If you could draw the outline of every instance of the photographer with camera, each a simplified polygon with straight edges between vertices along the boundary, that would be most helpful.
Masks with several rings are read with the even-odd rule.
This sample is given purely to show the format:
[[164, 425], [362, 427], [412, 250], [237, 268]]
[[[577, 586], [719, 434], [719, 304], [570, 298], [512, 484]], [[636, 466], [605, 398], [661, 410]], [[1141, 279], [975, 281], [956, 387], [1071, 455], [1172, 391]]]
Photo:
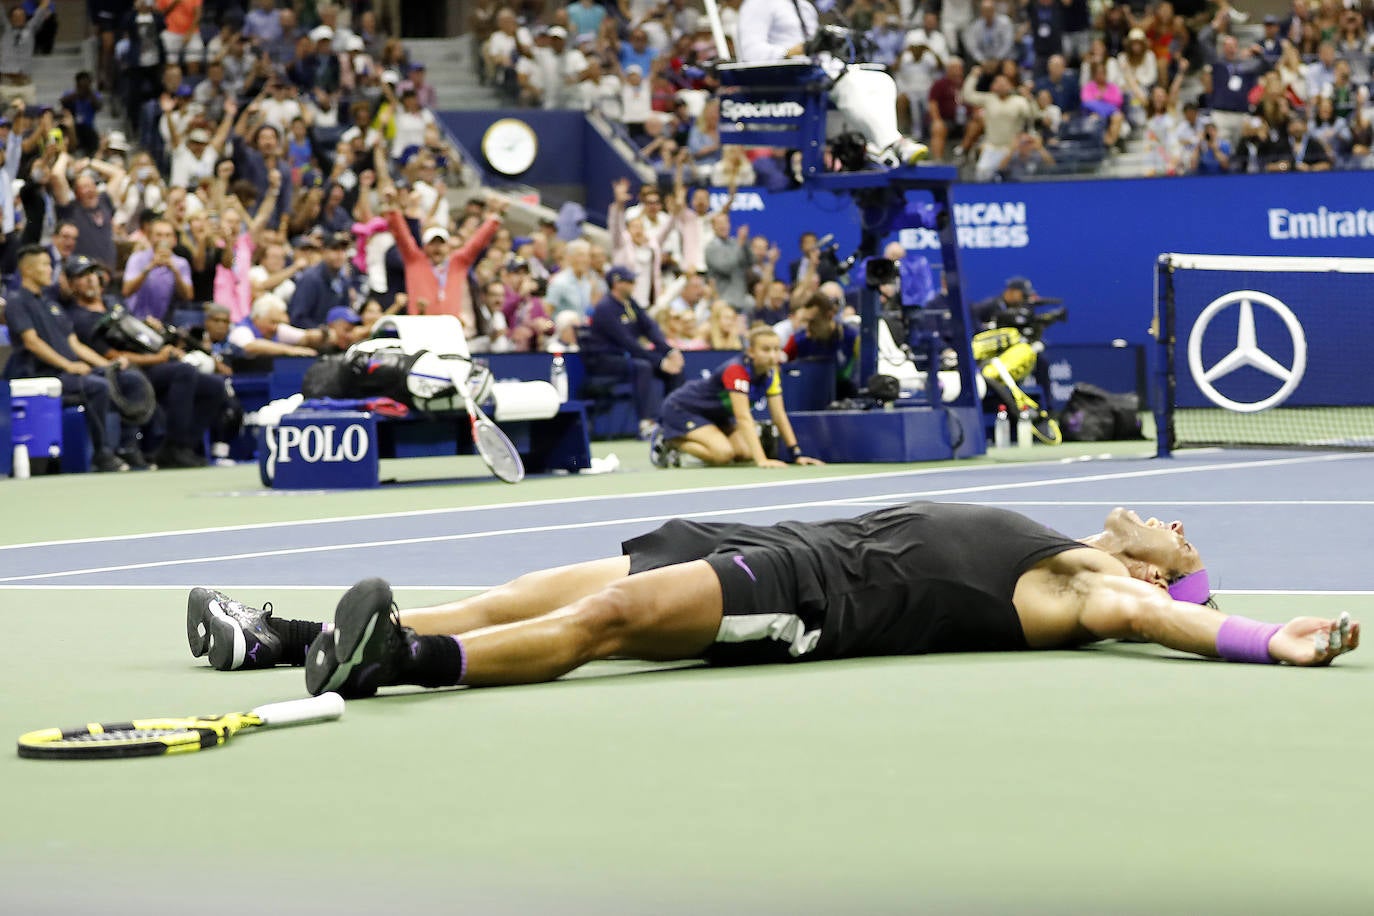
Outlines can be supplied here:
[[838, 55], [849, 56], [856, 38], [850, 29], [833, 26], [820, 27], [817, 9], [810, 0], [744, 0], [739, 12], [739, 61], [747, 63], [773, 63], [788, 59], [811, 58], [824, 68], [833, 81], [830, 100], [849, 122], [856, 126], [866, 139], [868, 156], [875, 162], [888, 166], [911, 165], [928, 157], [927, 147], [905, 136], [898, 129], [896, 111], [896, 87], [891, 76], [882, 69], [872, 69], [842, 60]]
[[[1192, 169], [1196, 174], [1209, 175], [1225, 174], [1230, 170], [1232, 147], [1230, 141], [1220, 136], [1217, 126], [1209, 121], [1203, 125], [1201, 136], [1195, 149], [1191, 151], [1194, 159]], [[1196, 111], [1195, 104], [1192, 110]]]
[[128, 311], [137, 318], [147, 320], [155, 326], [160, 326], [173, 309], [174, 302], [189, 303], [194, 297], [190, 264], [187, 260], [172, 253], [176, 243], [176, 231], [170, 221], [160, 219], [153, 223], [150, 230], [151, 247], [136, 252], [130, 256], [124, 271], [122, 291]]
[[788, 360], [811, 360], [828, 363], [834, 366], [836, 377], [836, 395], [841, 399], [856, 397], [859, 385], [855, 382], [859, 361], [859, 333], [857, 328], [843, 321], [840, 317], [845, 305], [844, 291], [837, 282], [826, 282], [805, 303], [804, 307], [793, 319], [793, 323], [801, 322], [783, 347]]
[[833, 234], [827, 234], [819, 239], [815, 233], [809, 230], [802, 233], [799, 239], [800, 257], [789, 265], [789, 282], [793, 287], [809, 278], [815, 279], [817, 284], [839, 280], [838, 244], [833, 241]]
[[[974, 304], [971, 308], [973, 321], [984, 328], [973, 336], [974, 355], [980, 366], [991, 396], [1010, 409], [1029, 407], [1050, 412], [1055, 410], [1048, 364], [1038, 358], [1044, 347], [1042, 339], [1045, 327], [1067, 319], [1067, 311], [1063, 306], [1037, 312], [1039, 306], [1058, 305], [1061, 300], [1040, 298], [1027, 278], [1011, 277], [1001, 294]], [[1032, 373], [1042, 392], [1042, 401], [1037, 404], [1020, 391], [1019, 383]]]
[[[79, 340], [108, 360], [121, 362], [142, 373], [151, 385], [156, 405], [162, 408], [166, 419], [166, 438], [152, 460], [161, 468], [201, 467], [206, 461], [195, 451], [206, 430], [221, 413], [228, 395], [222, 377], [204, 374], [184, 358], [192, 345], [170, 327], [162, 334], [139, 322], [116, 299], [104, 296], [104, 268], [84, 256], [74, 256], [66, 265], [76, 304], [69, 312]], [[149, 466], [129, 427], [133, 424], [121, 404], [121, 413], [126, 415], [126, 433], [118, 456], [136, 470]]]

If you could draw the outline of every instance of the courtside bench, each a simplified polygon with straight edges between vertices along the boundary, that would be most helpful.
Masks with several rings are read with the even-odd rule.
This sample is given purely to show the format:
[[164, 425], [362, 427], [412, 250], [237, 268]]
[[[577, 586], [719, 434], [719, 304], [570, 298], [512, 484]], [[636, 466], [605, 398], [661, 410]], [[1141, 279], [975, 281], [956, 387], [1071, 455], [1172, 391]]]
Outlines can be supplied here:
[[[282, 490], [379, 486], [378, 459], [466, 455], [475, 453], [467, 412], [393, 418], [361, 412], [299, 410], [285, 416], [277, 428], [257, 430], [256, 451], [264, 484]], [[513, 442], [529, 473], [578, 472], [591, 466], [589, 427], [585, 402], [571, 400], [560, 405], [557, 413], [547, 419], [499, 422], [500, 427]], [[268, 377], [254, 379], [240, 395], [247, 409], [300, 392], [302, 379], [313, 358], [276, 358]], [[548, 380], [553, 358], [546, 354], [505, 354], [485, 358], [497, 381]]]

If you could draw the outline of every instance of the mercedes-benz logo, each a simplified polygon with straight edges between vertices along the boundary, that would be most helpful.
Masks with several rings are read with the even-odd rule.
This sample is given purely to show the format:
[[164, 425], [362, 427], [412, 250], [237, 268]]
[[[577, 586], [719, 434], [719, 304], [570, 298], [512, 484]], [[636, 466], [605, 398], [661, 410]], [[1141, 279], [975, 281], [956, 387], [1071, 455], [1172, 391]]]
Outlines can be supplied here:
[[[1194, 381], [1205, 396], [1219, 406], [1237, 412], [1259, 412], [1283, 403], [1299, 385], [1305, 372], [1307, 348], [1304, 329], [1294, 313], [1279, 299], [1251, 289], [1229, 293], [1217, 298], [1204, 308], [1194, 324], [1188, 342], [1188, 365]], [[1284, 382], [1277, 392], [1257, 402], [1241, 402], [1225, 397], [1214, 387], [1213, 382], [1243, 367], [1252, 367]], [[1293, 365], [1284, 366], [1259, 347], [1257, 340], [1253, 310], [1255, 305], [1263, 306], [1279, 316], [1288, 330], [1293, 344]], [[1233, 304], [1238, 304], [1239, 312], [1235, 347], [1225, 356], [1208, 369], [1202, 366], [1202, 343], [1208, 326], [1219, 313]]]

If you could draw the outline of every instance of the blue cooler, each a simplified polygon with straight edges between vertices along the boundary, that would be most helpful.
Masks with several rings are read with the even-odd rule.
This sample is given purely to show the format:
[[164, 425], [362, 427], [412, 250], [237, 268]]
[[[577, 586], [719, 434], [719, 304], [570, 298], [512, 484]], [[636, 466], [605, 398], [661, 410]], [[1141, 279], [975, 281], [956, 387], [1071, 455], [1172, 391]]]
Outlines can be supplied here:
[[32, 378], [10, 380], [11, 428], [11, 453], [16, 445], [24, 445], [27, 449], [31, 462], [46, 462], [61, 455], [62, 447], [62, 408], [61, 381], [56, 378]]

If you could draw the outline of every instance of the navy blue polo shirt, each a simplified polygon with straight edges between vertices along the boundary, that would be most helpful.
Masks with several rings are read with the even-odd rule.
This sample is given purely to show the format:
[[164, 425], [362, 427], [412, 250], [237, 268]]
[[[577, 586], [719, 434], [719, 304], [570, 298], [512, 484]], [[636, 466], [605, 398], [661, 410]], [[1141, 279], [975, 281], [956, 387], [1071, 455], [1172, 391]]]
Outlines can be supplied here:
[[6, 320], [10, 330], [11, 342], [13, 349], [5, 368], [5, 377], [10, 378], [57, 376], [62, 373], [59, 369], [39, 360], [24, 347], [22, 337], [25, 331], [32, 329], [46, 343], [67, 360], [77, 362], [81, 360], [70, 345], [70, 338], [74, 333], [74, 326], [63, 308], [54, 301], [42, 298], [21, 286], [7, 301]]
[[1249, 110], [1248, 94], [1255, 85], [1260, 73], [1261, 63], [1253, 60], [1228, 62], [1224, 60], [1218, 60], [1212, 67], [1212, 91], [1210, 97], [1211, 109], [1232, 112], [1245, 112]]
[[348, 278], [343, 270], [333, 272], [326, 263], [320, 262], [299, 275], [295, 291], [288, 308], [291, 325], [306, 329], [324, 326], [329, 311], [337, 307], [351, 307]]

